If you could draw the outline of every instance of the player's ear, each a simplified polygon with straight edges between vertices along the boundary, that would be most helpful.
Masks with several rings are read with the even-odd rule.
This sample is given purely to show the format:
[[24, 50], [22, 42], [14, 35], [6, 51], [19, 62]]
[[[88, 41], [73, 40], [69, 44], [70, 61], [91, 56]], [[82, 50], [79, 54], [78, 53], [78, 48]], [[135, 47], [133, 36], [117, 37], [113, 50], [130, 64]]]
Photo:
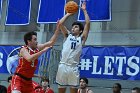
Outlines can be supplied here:
[[81, 29], [80, 31], [80, 35], [81, 35], [83, 31]]

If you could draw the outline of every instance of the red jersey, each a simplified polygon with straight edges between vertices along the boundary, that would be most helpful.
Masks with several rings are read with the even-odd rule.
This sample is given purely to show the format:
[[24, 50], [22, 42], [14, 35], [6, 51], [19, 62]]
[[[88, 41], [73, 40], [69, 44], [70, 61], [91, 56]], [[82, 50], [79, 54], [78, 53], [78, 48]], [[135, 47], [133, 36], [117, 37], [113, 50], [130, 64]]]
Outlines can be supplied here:
[[[78, 89], [77, 93], [82, 93], [81, 90], [82, 89]], [[87, 92], [91, 89], [86, 89], [86, 93], [89, 93]]]
[[48, 88], [45, 93], [54, 93], [54, 91], [50, 88]]
[[37, 82], [33, 81], [32, 82], [34, 90], [35, 93], [44, 93], [44, 91], [42, 91], [42, 88]]
[[38, 87], [40, 88], [35, 89], [35, 93], [45, 93], [44, 89], [43, 91], [42, 88], [43, 87]]
[[35, 89], [41, 87], [37, 82], [33, 81], [32, 82], [34, 90]]
[[47, 90], [46, 91], [41, 88], [37, 88], [36, 90], [35, 88], [35, 93], [54, 93], [54, 92], [51, 88], [47, 88]]
[[[24, 58], [21, 56], [20, 55], [18, 67], [16, 69], [15, 73], [21, 74], [22, 75], [27, 78], [32, 78], [36, 69], [38, 63], [38, 59], [35, 60], [31, 62], [29, 62]], [[22, 46], [27, 49], [30, 55], [34, 54], [38, 52], [40, 51], [37, 49], [36, 50], [32, 50], [31, 48], [27, 46]]]

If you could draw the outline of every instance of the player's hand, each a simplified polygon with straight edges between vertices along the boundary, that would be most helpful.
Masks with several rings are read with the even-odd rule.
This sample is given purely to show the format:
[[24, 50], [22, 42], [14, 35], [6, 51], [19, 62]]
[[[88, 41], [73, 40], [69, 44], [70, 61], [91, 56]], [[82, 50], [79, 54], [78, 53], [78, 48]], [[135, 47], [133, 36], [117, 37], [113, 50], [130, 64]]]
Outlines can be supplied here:
[[50, 48], [52, 48], [52, 46], [48, 46], [50, 47], [45, 47], [42, 51], [44, 52], [48, 50]]
[[82, 10], [86, 10], [86, 2], [83, 2], [81, 8]]
[[73, 13], [67, 13], [68, 16], [75, 14]]

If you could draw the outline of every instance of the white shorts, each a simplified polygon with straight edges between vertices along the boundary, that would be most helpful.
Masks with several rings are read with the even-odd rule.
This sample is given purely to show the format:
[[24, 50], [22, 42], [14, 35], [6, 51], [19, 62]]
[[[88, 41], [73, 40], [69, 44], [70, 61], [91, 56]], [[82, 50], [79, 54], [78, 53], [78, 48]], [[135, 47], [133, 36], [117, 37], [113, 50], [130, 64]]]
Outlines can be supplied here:
[[58, 69], [57, 76], [56, 77], [56, 81], [59, 85], [64, 86], [78, 86], [79, 84], [79, 73], [78, 66], [69, 65], [63, 64], [60, 63]]

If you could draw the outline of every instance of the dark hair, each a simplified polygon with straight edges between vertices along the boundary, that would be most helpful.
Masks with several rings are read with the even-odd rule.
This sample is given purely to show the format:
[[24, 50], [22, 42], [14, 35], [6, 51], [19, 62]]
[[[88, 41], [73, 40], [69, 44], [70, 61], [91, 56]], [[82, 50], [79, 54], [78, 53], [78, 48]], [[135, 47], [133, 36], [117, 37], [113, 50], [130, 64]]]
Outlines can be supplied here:
[[49, 84], [49, 79], [47, 78], [42, 78], [41, 83], [43, 81], [47, 81]]
[[[82, 23], [77, 21], [78, 22], [74, 22], [72, 25], [72, 26], [77, 25], [79, 26], [79, 30], [81, 31], [81, 29], [83, 33], [84, 27]], [[82, 34], [81, 32], [80, 34]]]
[[8, 83], [11, 79], [12, 81], [12, 76], [9, 76], [7, 80]]
[[117, 85], [121, 91], [122, 88], [120, 83], [114, 83], [114, 85]]
[[31, 32], [29, 32], [24, 35], [24, 41], [27, 46], [28, 42], [27, 41], [32, 39], [32, 35], [38, 36], [37, 35], [37, 33], [33, 31]]
[[50, 87], [49, 83], [49, 79], [46, 77], [41, 79], [41, 84], [43, 81], [47, 81], [48, 83], [48, 87]]
[[79, 79], [82, 80], [83, 79], [86, 83], [87, 85], [88, 83], [88, 79], [84, 77]]
[[131, 90], [135, 90], [139, 93], [140, 93], [140, 88], [139, 87], [135, 87]]

